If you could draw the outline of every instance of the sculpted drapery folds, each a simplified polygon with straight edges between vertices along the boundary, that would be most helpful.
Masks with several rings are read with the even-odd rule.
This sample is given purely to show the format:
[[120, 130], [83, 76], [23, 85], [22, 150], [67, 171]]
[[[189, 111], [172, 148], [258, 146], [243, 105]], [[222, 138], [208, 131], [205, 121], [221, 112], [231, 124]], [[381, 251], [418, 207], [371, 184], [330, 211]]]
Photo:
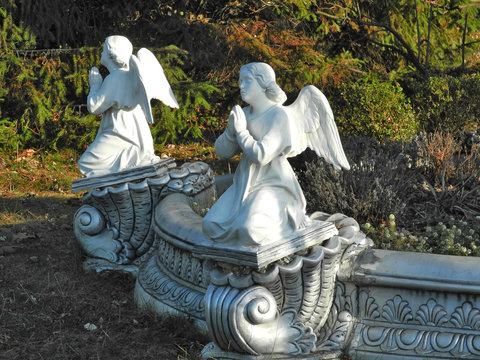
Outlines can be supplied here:
[[266, 63], [249, 63], [240, 69], [239, 85], [242, 98], [249, 106], [242, 108], [236, 105], [231, 112], [227, 129], [215, 142], [216, 154], [222, 158], [229, 158], [241, 152], [242, 156], [234, 176], [233, 184], [220, 198], [203, 219], [203, 230], [206, 236], [216, 241], [239, 243], [243, 245], [261, 245], [273, 238], [288, 238], [298, 230], [307, 227], [311, 221], [305, 213], [306, 202], [302, 191], [287, 158], [299, 154], [309, 147], [336, 167], [349, 169], [349, 165], [344, 154], [331, 109], [324, 95], [315, 86], [307, 86], [300, 93], [296, 101], [291, 106], [283, 106], [287, 96], [276, 83], [274, 70]]
[[153, 121], [150, 102], [151, 98], [157, 98], [170, 107], [178, 108], [178, 104], [175, 98], [161, 66], [154, 55], [148, 49], [141, 48], [136, 56], [132, 54], [133, 48], [129, 40], [122, 36], [111, 36], [106, 38], [100, 62], [109, 70], [109, 75], [103, 80], [97, 68], [93, 67], [89, 72], [90, 90], [87, 100], [87, 107], [90, 113], [103, 116], [96, 138], [78, 161], [78, 167], [84, 176], [99, 176], [138, 166], [147, 165], [158, 162], [160, 158], [154, 154], [153, 141], [149, 126]]

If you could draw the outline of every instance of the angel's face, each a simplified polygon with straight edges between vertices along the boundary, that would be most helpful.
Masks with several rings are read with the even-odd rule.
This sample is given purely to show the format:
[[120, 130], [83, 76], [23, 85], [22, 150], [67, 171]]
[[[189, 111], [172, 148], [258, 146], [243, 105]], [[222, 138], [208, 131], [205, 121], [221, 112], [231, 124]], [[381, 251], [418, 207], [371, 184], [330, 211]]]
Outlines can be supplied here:
[[103, 47], [103, 50], [101, 54], [101, 58], [100, 61], [102, 65], [106, 66], [105, 64], [107, 61], [109, 57], [107, 48], [107, 44], [105, 43]]
[[240, 95], [241, 93], [242, 100], [249, 104], [251, 104], [263, 94], [265, 97], [265, 90], [259, 84], [255, 78], [250, 72], [245, 70], [240, 71], [239, 81]]
[[107, 46], [107, 43], [105, 42], [102, 53], [101, 52], [101, 57], [100, 61], [102, 65], [103, 65], [110, 71], [114, 70], [113, 69], [113, 62], [110, 56], [109, 50]]

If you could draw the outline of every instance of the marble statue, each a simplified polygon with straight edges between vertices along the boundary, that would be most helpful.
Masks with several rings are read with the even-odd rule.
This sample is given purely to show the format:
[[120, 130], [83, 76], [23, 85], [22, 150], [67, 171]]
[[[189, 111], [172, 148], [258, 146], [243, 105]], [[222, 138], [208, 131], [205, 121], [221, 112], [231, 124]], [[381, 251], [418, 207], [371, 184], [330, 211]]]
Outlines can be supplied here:
[[79, 170], [85, 177], [99, 176], [116, 172], [134, 167], [157, 163], [160, 159], [154, 154], [153, 141], [149, 126], [153, 121], [150, 102], [152, 98], [159, 99], [165, 104], [173, 108], [178, 108], [178, 104], [160, 65], [155, 56], [147, 49], [143, 48], [139, 50], [137, 56], [132, 53], [133, 49], [132, 45], [128, 39], [122, 36], [108, 36], [105, 41], [100, 63], [109, 70], [109, 75], [103, 80], [97, 68], [93, 67], [89, 72], [90, 90], [87, 100], [87, 107], [90, 113], [97, 115], [102, 114], [102, 120], [96, 138], [78, 161]]
[[349, 169], [349, 165], [344, 153], [331, 109], [324, 95], [315, 86], [308, 86], [302, 89], [296, 101], [291, 106], [283, 106], [287, 96], [276, 83], [274, 70], [266, 63], [249, 63], [240, 69], [239, 84], [241, 97], [249, 106], [242, 108], [237, 104], [230, 113], [227, 129], [215, 142], [215, 151], [220, 158], [229, 158], [241, 152], [242, 156], [234, 176], [233, 184], [213, 206], [203, 219], [203, 233], [213, 241], [235, 243], [241, 245], [261, 245], [273, 238], [287, 238], [299, 230], [308, 226], [311, 221], [306, 214], [306, 200], [287, 158], [301, 153], [308, 147], [337, 168]]

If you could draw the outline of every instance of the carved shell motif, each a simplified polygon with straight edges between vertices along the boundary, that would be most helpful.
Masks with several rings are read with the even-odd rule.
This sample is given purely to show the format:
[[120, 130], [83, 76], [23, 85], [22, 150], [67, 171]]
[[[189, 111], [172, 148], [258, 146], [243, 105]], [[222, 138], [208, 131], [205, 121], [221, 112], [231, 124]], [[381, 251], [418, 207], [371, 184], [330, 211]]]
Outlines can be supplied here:
[[[263, 272], [253, 271], [248, 275], [237, 275], [233, 273], [223, 273], [217, 269], [211, 273], [211, 283], [205, 296], [205, 305], [206, 319], [211, 335], [218, 346], [225, 350], [231, 349], [237, 352], [255, 355], [262, 354], [276, 354], [305, 355], [316, 351], [317, 336], [328, 319], [332, 306], [336, 283], [336, 274], [343, 255], [350, 246], [365, 246], [365, 235], [361, 233], [355, 220], [343, 216], [334, 220], [339, 230], [339, 235], [333, 237], [322, 246], [314, 246], [304, 255], [298, 254], [289, 260], [277, 262], [271, 265]], [[347, 312], [341, 312], [339, 324], [346, 324], [334, 335], [340, 338], [345, 333], [352, 316]]]
[[155, 235], [153, 228], [153, 212], [155, 207], [162, 198], [171, 193], [181, 192], [191, 197], [199, 196], [205, 189], [213, 188], [213, 173], [206, 163], [198, 162], [194, 163], [187, 163], [182, 166], [171, 170], [163, 176], [147, 178], [140, 182], [130, 182], [117, 186], [109, 186], [99, 190], [92, 190], [83, 197], [83, 205], [74, 216], [74, 231], [78, 241], [88, 256], [105, 259], [113, 263], [124, 264], [139, 264], [154, 245]]

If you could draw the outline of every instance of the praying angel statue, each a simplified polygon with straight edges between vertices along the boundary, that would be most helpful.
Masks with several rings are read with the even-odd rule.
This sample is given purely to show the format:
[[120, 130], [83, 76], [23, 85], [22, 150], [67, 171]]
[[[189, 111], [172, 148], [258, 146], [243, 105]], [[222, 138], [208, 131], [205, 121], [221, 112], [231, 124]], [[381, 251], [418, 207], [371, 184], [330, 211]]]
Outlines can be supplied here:
[[153, 140], [149, 126], [153, 121], [150, 99], [154, 98], [158, 99], [168, 106], [178, 109], [178, 104], [163, 71], [162, 67], [154, 55], [148, 49], [142, 48], [138, 52], [136, 57], [133, 53], [133, 46], [127, 38], [122, 36], [110, 36], [106, 38], [101, 56], [101, 63], [109, 70], [109, 75], [103, 80], [98, 68], [94, 67], [89, 71], [90, 90], [87, 100], [87, 107], [90, 113], [103, 116], [95, 139], [78, 161], [78, 167], [82, 174], [87, 177], [104, 175], [134, 167], [148, 165], [160, 161], [159, 157], [154, 154]]
[[250, 246], [262, 245], [279, 238], [288, 238], [294, 235], [296, 231], [306, 228], [312, 221], [306, 214], [306, 200], [294, 173], [287, 159], [301, 153], [308, 147], [335, 167], [348, 170], [350, 167], [344, 153], [332, 111], [326, 98], [320, 90], [313, 86], [307, 86], [301, 90], [295, 102], [288, 106], [282, 106], [287, 97], [281, 88], [277, 85], [273, 68], [266, 63], [250, 63], [240, 68], [239, 85], [241, 97], [249, 106], [242, 109], [239, 105], [234, 106], [230, 114], [227, 128], [215, 143], [215, 151], [220, 158], [228, 158], [243, 153], [234, 175], [233, 183], [212, 207], [203, 219], [202, 225], [204, 234], [213, 241]]

